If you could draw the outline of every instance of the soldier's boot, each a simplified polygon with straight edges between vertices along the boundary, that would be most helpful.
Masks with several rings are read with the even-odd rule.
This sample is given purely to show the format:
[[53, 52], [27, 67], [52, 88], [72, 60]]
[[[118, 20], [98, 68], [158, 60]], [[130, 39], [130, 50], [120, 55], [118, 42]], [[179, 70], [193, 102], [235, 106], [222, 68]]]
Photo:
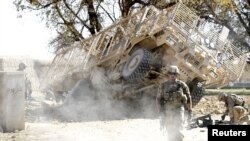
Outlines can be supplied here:
[[233, 124], [234, 124], [234, 117], [230, 116], [230, 122], [228, 123]]
[[241, 124], [242, 123], [246, 122], [249, 126], [250, 124], [250, 120], [248, 115], [243, 116], [240, 120]]
[[233, 123], [236, 124], [240, 124], [241, 122], [241, 118], [245, 115], [246, 111], [244, 108], [245, 107], [239, 106], [235, 106], [233, 109]]

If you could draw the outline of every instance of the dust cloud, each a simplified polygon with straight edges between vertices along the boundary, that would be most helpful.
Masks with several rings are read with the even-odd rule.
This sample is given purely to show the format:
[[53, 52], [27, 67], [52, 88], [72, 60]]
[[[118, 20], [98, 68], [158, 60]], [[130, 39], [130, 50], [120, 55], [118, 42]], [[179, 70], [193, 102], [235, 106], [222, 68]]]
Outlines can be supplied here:
[[[161, 130], [155, 103], [155, 99], [152, 95], [156, 94], [153, 88], [142, 93], [138, 93], [130, 97], [122, 97], [123, 90], [125, 85], [122, 83], [115, 83], [110, 80], [102, 68], [95, 68], [89, 73], [85, 74], [84, 78], [77, 81], [75, 86], [69, 91], [62, 103], [58, 102], [55, 104], [51, 104], [45, 103], [41, 97], [43, 93], [40, 94], [36, 91], [32, 94], [33, 98], [32, 100], [26, 100], [25, 115], [26, 113], [25, 122], [25, 129], [16, 133], [4, 134], [0, 135], [0, 140], [8, 140], [14, 138], [17, 140], [60, 140], [69, 141], [74, 140], [78, 141], [81, 140], [100, 140], [104, 141], [113, 140], [119, 141], [136, 140], [143, 140], [147, 141], [158, 140], [166, 140], [167, 134]], [[189, 136], [185, 140], [204, 141], [206, 140], [200, 137], [190, 131], [185, 130], [184, 134]], [[41, 71], [42, 67], [46, 67], [46, 65], [42, 66], [37, 65], [37, 70]], [[44, 78], [43, 72], [40, 72], [39, 78]], [[197, 136], [196, 139], [192, 137]], [[41, 102], [43, 103], [41, 107]]]
[[[143, 92], [128, 96], [123, 94], [124, 87], [126, 87], [123, 82], [119, 83], [115, 83], [111, 81], [108, 77], [108, 75], [103, 68], [96, 67], [89, 72], [85, 73], [83, 78], [76, 82], [75, 86], [70, 90], [61, 104], [57, 103], [56, 105], [43, 105], [44, 110], [42, 116], [46, 117], [47, 122], [51, 123], [52, 120], [54, 120], [65, 123], [70, 123], [72, 124], [82, 122], [80, 123], [87, 124], [85, 123], [97, 124], [101, 121], [106, 121], [100, 124], [112, 124], [112, 131], [117, 140], [127, 140], [129, 137], [141, 139], [145, 136], [145, 139], [150, 139], [146, 136], [145, 132], [150, 131], [150, 138], [158, 139], [163, 140], [167, 140], [167, 132], [160, 129], [160, 125], [159, 116], [157, 112], [155, 98], [156, 92], [154, 88]], [[68, 83], [72, 83], [71, 78], [66, 76], [65, 79], [70, 81], [61, 82], [65, 85], [73, 85]], [[107, 125], [102, 125], [104, 129], [106, 126], [108, 130], [110, 125]], [[99, 132], [99, 129], [95, 127], [95, 132]], [[119, 127], [114, 126], [119, 123]], [[119, 130], [121, 134], [116, 134]]]
[[[104, 68], [95, 67], [97, 68], [92, 69], [90, 73], [85, 73], [84, 79], [79, 80], [73, 88], [73, 89], [69, 91], [63, 103], [51, 107], [45, 106], [45, 115], [49, 117], [63, 121], [82, 121], [105, 120], [118, 120], [130, 118], [155, 118], [157, 114], [156, 115], [155, 102], [154, 97], [150, 96], [153, 94], [146, 94], [151, 92], [140, 93], [133, 96], [133, 98], [126, 97], [122, 97], [123, 93], [123, 87], [122, 83], [112, 83], [105, 73]], [[63, 83], [67, 83], [67, 81]]]

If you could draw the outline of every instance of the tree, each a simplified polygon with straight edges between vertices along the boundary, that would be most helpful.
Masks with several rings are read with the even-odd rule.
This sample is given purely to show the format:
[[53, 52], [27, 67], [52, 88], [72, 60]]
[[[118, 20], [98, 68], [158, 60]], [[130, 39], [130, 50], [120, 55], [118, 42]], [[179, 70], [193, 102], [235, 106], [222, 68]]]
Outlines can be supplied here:
[[[59, 35], [51, 41], [51, 45], [55, 47], [56, 51], [61, 48], [70, 46], [73, 42], [82, 40], [90, 36], [94, 35], [105, 27], [113, 23], [119, 18], [124, 18], [130, 15], [132, 11], [139, 10], [146, 6], [153, 5], [160, 9], [168, 7], [176, 3], [179, 0], [14, 0], [18, 10], [25, 10], [38, 11], [41, 18], [46, 20], [48, 26], [54, 29]], [[236, 39], [235, 42], [246, 49], [250, 50], [250, 25], [249, 21], [250, 17], [250, 1], [238, 0], [182, 0], [183, 3], [196, 10], [198, 15], [202, 18], [204, 18], [215, 24], [219, 28], [225, 26], [230, 29], [230, 37]]]
[[135, 10], [151, 4], [160, 6], [163, 2], [160, 2], [156, 0], [102, 0], [15, 0], [15, 4], [18, 11], [30, 10], [31, 12], [38, 11], [40, 17], [45, 20], [48, 26], [53, 29], [57, 32], [57, 37], [51, 40], [51, 45], [55, 47], [55, 51], [61, 48], [70, 46], [73, 42], [82, 40], [89, 36], [95, 35], [98, 32], [105, 26], [109, 25], [116, 21], [120, 17], [127, 17], [130, 13], [131, 9]]
[[87, 31], [92, 35], [101, 30], [102, 26], [100, 21], [100, 17], [101, 13], [98, 11], [101, 6], [100, 4], [103, 0], [45, 0], [14, 0], [18, 11], [21, 10], [39, 11], [39, 14], [42, 19], [46, 20], [48, 27], [55, 29], [58, 34], [56, 38], [51, 41], [52, 45], [56, 46], [57, 49], [68, 46], [74, 42], [79, 41], [85, 38], [84, 36], [88, 36]]
[[221, 28], [223, 26], [227, 27], [230, 31], [229, 36], [230, 39], [234, 40], [235, 44], [242, 47], [242, 49], [250, 51], [250, 1], [240, 0], [202, 0], [198, 1], [196, 0], [192, 0], [194, 1], [189, 1], [187, 4], [198, 12], [197, 14], [202, 18], [204, 18], [217, 25]]

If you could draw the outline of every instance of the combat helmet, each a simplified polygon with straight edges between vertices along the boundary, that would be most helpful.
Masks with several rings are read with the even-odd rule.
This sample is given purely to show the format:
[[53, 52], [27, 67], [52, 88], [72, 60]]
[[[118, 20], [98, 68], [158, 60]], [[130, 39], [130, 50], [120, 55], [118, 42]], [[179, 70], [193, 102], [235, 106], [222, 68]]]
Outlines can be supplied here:
[[225, 97], [228, 95], [225, 93], [220, 93], [218, 96], [218, 100], [220, 101]]
[[23, 70], [27, 67], [26, 66], [24, 63], [20, 63], [18, 67], [19, 67], [18, 70]]
[[177, 66], [171, 65], [168, 70], [168, 73], [176, 74], [180, 74], [179, 68]]

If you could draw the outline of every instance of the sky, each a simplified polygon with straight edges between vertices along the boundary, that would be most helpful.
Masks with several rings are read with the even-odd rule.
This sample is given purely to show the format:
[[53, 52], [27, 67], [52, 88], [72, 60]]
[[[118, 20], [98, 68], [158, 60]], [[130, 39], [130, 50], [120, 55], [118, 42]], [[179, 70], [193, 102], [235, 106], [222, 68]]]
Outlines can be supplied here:
[[42, 59], [50, 60], [55, 56], [49, 51], [48, 44], [51, 37], [52, 39], [52, 34], [51, 30], [46, 27], [44, 22], [39, 21], [39, 18], [29, 13], [24, 14], [21, 18], [17, 18], [18, 16], [15, 5], [13, 5], [12, 0], [0, 0], [0, 56], [9, 56], [18, 57], [16, 56], [28, 57], [36, 59]]

